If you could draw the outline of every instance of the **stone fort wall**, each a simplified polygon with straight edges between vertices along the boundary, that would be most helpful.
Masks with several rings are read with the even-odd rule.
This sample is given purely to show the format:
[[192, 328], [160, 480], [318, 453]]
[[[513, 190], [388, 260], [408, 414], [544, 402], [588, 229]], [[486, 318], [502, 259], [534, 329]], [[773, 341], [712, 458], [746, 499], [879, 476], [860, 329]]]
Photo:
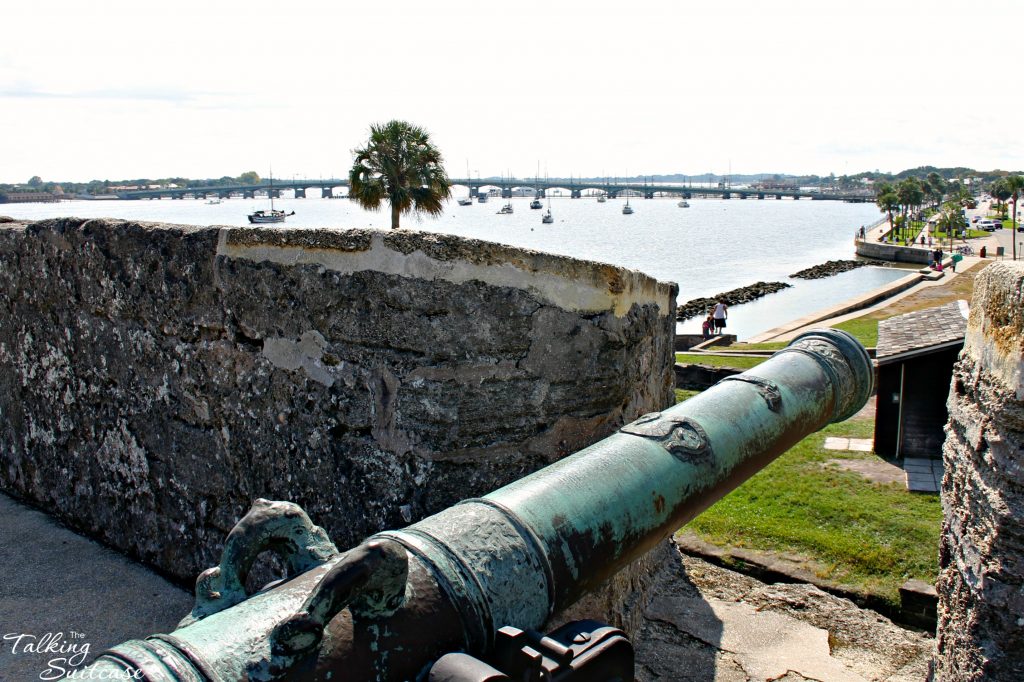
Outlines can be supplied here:
[[944, 523], [940, 549], [938, 648], [938, 675], [941, 680], [990, 680], [1006, 682], [1024, 680], [1024, 372], [1024, 264], [1007, 262], [989, 265], [976, 280], [964, 350], [955, 369], [948, 404], [950, 416], [944, 450], [945, 474], [942, 487]]
[[467, 497], [481, 495], [608, 435], [624, 423], [672, 403], [675, 287], [625, 269], [456, 237], [404, 231], [217, 228], [68, 218], [26, 224], [0, 223], [0, 487], [52, 513], [70, 525], [185, 581], [217, 562], [224, 537], [257, 497], [295, 501], [344, 548], [381, 529], [400, 527]]

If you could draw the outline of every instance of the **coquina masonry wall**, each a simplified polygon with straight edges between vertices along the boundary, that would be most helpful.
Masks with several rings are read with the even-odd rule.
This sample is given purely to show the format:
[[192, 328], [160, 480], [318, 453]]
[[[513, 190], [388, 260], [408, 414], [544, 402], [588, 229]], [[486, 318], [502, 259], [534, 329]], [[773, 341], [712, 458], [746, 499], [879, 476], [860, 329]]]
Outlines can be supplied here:
[[0, 487], [53, 513], [73, 526], [186, 581], [217, 561], [224, 537], [256, 497], [295, 501], [344, 548], [381, 529], [401, 526], [467, 497], [478, 496], [608, 435], [622, 424], [672, 403], [675, 287], [629, 270], [456, 237], [407, 232], [219, 228], [71, 219], [0, 224]]
[[943, 681], [986, 680], [1010, 682], [1024, 680], [1024, 294], [1024, 264], [996, 263], [988, 266], [976, 281], [964, 350], [955, 369], [949, 401], [950, 418], [944, 449], [945, 475], [942, 488], [944, 523], [940, 552], [938, 648], [938, 674]]

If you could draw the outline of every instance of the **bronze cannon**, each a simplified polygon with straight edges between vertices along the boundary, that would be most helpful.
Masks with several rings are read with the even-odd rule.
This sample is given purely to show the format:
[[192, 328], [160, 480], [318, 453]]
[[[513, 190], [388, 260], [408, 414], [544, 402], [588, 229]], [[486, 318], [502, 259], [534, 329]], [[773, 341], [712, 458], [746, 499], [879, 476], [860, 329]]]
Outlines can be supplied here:
[[[87, 671], [117, 679], [164, 681], [267, 680], [426, 680], [435, 661], [452, 651], [485, 657], [514, 639], [531, 636], [557, 611], [569, 605], [664, 539], [807, 435], [857, 412], [872, 393], [872, 364], [864, 348], [848, 334], [833, 329], [806, 332], [755, 369], [728, 378], [690, 400], [634, 421], [604, 440], [483, 497], [466, 500], [403, 529], [379, 533], [342, 554], [295, 504], [259, 501], [228, 537], [220, 565], [204, 572], [197, 582], [197, 605], [174, 632], [126, 642], [101, 655]], [[256, 555], [268, 549], [279, 553], [287, 567], [287, 577], [249, 596], [243, 586]], [[534, 649], [544, 646], [568, 662], [575, 654], [564, 642], [533, 638]]]

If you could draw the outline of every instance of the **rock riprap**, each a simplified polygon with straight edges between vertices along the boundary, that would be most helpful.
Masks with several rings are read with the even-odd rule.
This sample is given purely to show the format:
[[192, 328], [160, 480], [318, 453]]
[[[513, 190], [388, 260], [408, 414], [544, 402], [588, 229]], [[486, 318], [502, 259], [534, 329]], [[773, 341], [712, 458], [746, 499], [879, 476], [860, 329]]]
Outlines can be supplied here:
[[791, 278], [806, 279], [819, 279], [828, 277], [862, 267], [875, 264], [873, 262], [864, 260], [831, 260], [824, 263], [797, 272], [790, 275]]
[[717, 302], [721, 301], [730, 306], [746, 303], [793, 286], [782, 282], [766, 282], [760, 281], [753, 284], [709, 297], [694, 299], [682, 304], [677, 307], [677, 319], [681, 321], [705, 315], [712, 309]]

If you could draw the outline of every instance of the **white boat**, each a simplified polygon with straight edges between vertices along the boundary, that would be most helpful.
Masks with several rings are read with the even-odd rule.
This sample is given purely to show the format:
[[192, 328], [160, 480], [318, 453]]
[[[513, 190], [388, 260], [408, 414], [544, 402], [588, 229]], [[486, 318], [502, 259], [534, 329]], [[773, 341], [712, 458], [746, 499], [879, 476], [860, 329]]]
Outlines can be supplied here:
[[486, 203], [489, 197], [488, 193], [478, 190], [477, 199], [478, 203]]
[[554, 221], [550, 208], [542, 215], [542, 224], [552, 224]]
[[687, 208], [690, 206], [687, 200], [682, 200], [678, 202], [678, 206], [681, 208]]
[[622, 214], [633, 214], [634, 211], [629, 202], [628, 196], [626, 202], [622, 209]]
[[468, 206], [474, 204], [471, 197], [458, 198], [458, 206]]
[[599, 203], [604, 203], [608, 200], [604, 194], [600, 194], [597, 199], [598, 204]]
[[511, 214], [514, 212], [511, 202], [509, 202], [502, 207], [496, 214]]
[[529, 206], [531, 210], [532, 209], [539, 209], [543, 208], [543, 204], [540, 199], [540, 192], [538, 187], [539, 183], [539, 162], [538, 160], [537, 173], [535, 181], [534, 193], [534, 197]]
[[258, 210], [248, 215], [249, 223], [256, 224], [281, 223], [285, 222], [285, 217], [295, 215], [294, 211], [287, 213], [282, 210], [275, 210], [273, 209], [269, 211]]
[[295, 215], [294, 211], [287, 213], [282, 210], [276, 210], [273, 203], [274, 197], [272, 171], [269, 178], [269, 186], [270, 211], [259, 210], [255, 211], [247, 216], [250, 224], [256, 224], [284, 223], [287, 216]]
[[208, 205], [214, 205], [221, 204], [222, 200], [219, 198], [212, 198], [214, 199], [210, 199], [205, 203]]

